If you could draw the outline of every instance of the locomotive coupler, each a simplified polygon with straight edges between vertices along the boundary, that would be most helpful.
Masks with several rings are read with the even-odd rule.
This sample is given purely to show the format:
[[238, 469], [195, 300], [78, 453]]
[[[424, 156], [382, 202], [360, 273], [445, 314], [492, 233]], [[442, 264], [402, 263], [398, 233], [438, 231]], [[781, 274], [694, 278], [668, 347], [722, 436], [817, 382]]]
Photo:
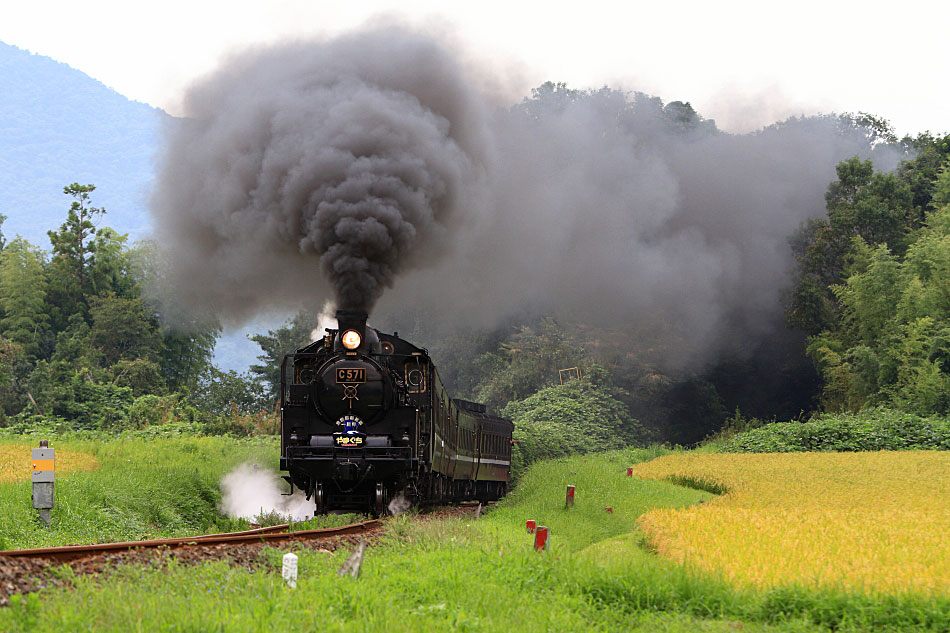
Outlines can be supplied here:
[[356, 481], [359, 477], [359, 473], [360, 469], [358, 464], [350, 461], [340, 462], [336, 463], [337, 477], [338, 479], [349, 482]]

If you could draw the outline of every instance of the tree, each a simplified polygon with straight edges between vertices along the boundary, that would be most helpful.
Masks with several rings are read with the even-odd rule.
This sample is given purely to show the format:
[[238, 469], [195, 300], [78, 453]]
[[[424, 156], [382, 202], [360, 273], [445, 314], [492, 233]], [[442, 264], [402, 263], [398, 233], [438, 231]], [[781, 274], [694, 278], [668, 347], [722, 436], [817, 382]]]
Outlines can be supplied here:
[[282, 327], [264, 334], [249, 336], [250, 340], [258, 344], [262, 350], [262, 354], [257, 357], [261, 363], [250, 366], [250, 372], [264, 384], [267, 395], [271, 402], [275, 402], [279, 399], [281, 364], [285, 355], [310, 343], [312, 333], [316, 320], [304, 311], [287, 321]]
[[161, 358], [161, 371], [168, 388], [175, 391], [189, 392], [195, 388], [202, 374], [212, 368], [212, 358], [219, 329], [208, 327], [201, 328], [195, 323], [190, 331], [178, 328], [163, 327], [162, 331]]
[[[1, 229], [0, 231], [0, 252], [4, 249], [6, 244], [4, 236]], [[0, 228], [2, 228], [2, 225], [7, 218], [7, 215], [0, 214]]]
[[90, 245], [86, 269], [88, 277], [89, 296], [113, 293], [121, 297], [131, 298], [141, 295], [139, 284], [133, 273], [130, 252], [126, 247], [128, 236], [119, 234], [110, 227], [103, 227], [98, 230]]
[[873, 172], [871, 161], [860, 162], [856, 157], [838, 164], [837, 169], [839, 180], [831, 184], [825, 197], [831, 226], [846, 242], [857, 235], [870, 244], [887, 244], [894, 248], [902, 248], [906, 231], [920, 227], [913, 209], [913, 196], [909, 185], [892, 173]]
[[88, 306], [86, 297], [93, 295], [89, 273], [89, 260], [94, 254], [98, 245], [91, 239], [96, 233], [94, 220], [105, 213], [104, 209], [93, 207], [90, 203], [90, 195], [95, 189], [94, 184], [84, 185], [74, 183], [64, 187], [64, 194], [73, 198], [66, 221], [58, 231], [48, 231], [53, 250], [52, 269], [53, 273], [52, 277], [60, 323], [64, 323], [68, 316], [78, 312], [86, 315]]
[[728, 412], [715, 386], [707, 380], [696, 378], [675, 383], [664, 395], [668, 423], [665, 429], [665, 439], [675, 444], [688, 445], [697, 443], [704, 439], [711, 431], [720, 429], [726, 421]]
[[[921, 226], [921, 214], [915, 206], [912, 188], [901, 174], [875, 172], [873, 164], [855, 157], [838, 163], [836, 170], [838, 179], [830, 184], [825, 196], [828, 218], [808, 222], [792, 240], [793, 250], [798, 261], [799, 271], [795, 287], [790, 293], [786, 313], [789, 324], [813, 336], [833, 325], [840, 311], [840, 302], [831, 288], [847, 279], [849, 260], [855, 256], [854, 247], [858, 243], [874, 247], [882, 243], [897, 255], [902, 254], [909, 244], [908, 235]], [[903, 174], [911, 174], [912, 170], [905, 168]]]
[[103, 355], [103, 367], [110, 367], [121, 360], [152, 359], [159, 357], [161, 340], [158, 334], [158, 325], [154, 318], [148, 313], [142, 299], [118, 297], [111, 293], [105, 296], [92, 298], [90, 310], [91, 322], [89, 334], [90, 343]]
[[931, 203], [935, 209], [950, 205], [950, 160], [942, 166], [934, 180]]
[[[809, 337], [808, 354], [823, 378], [822, 405], [828, 410], [856, 410], [869, 405], [884, 405], [923, 414], [950, 413], [950, 205], [944, 189], [950, 190], [947, 168], [936, 169], [928, 165], [921, 169], [934, 174], [927, 191], [919, 192], [931, 208], [925, 211], [923, 225], [905, 224], [899, 238], [890, 237], [890, 243], [866, 241], [864, 233], [852, 237], [850, 247], [833, 262], [840, 269], [840, 281], [821, 290], [831, 292], [838, 307], [822, 329]], [[865, 217], [888, 218], [895, 195], [868, 195], [875, 182], [885, 182], [878, 174], [869, 174], [862, 167], [861, 184], [848, 188], [843, 184], [832, 189], [838, 204], [853, 208], [867, 204]], [[902, 173], [920, 173], [907, 165]]]
[[598, 89], [582, 90], [568, 88], [566, 83], [546, 82], [532, 90], [531, 96], [512, 108], [512, 112], [536, 122], [564, 116], [572, 110], [592, 109], [598, 112], [598, 117], [605, 125], [604, 133], [631, 133], [638, 137], [651, 136], [661, 129], [668, 133], [688, 138], [701, 138], [719, 133], [713, 120], [702, 117], [688, 102], [674, 101], [664, 105], [661, 99], [637, 92], [630, 94], [606, 87]]
[[475, 398], [495, 408], [500, 408], [510, 401], [522, 399], [543, 388], [560, 382], [559, 369], [587, 365], [587, 353], [575, 340], [551, 318], [544, 318], [535, 327], [523, 326], [495, 351], [483, 355], [476, 361], [485, 377], [475, 390]]
[[846, 113], [839, 116], [839, 122], [842, 127], [860, 131], [864, 134], [868, 142], [872, 147], [882, 143], [893, 145], [897, 145], [899, 141], [894, 131], [893, 125], [886, 119], [876, 115], [865, 112], [858, 112], [858, 114]]
[[266, 395], [260, 381], [249, 373], [239, 374], [233, 370], [224, 372], [211, 365], [202, 375], [193, 393], [189, 395], [189, 401], [203, 412], [219, 415], [231, 415], [235, 410], [244, 414], [258, 413], [273, 403]]
[[0, 255], [0, 308], [4, 314], [0, 322], [0, 331], [4, 337], [20, 345], [27, 354], [35, 357], [39, 352], [42, 339], [48, 325], [49, 318], [46, 312], [47, 283], [44, 268], [45, 257], [42, 251], [19, 236], [10, 242]]
[[[211, 314], [197, 315], [190, 310], [182, 309], [174, 288], [168, 284], [167, 263], [157, 244], [152, 241], [141, 241], [122, 253], [121, 268], [128, 271], [127, 279], [134, 280], [134, 297], [143, 294], [141, 290], [147, 290], [144, 299], [148, 309], [161, 324], [161, 373], [169, 390], [187, 393], [196, 388], [202, 375], [209, 370], [217, 338], [222, 330], [218, 322]], [[101, 254], [97, 254], [97, 265], [102, 264]]]
[[948, 160], [950, 160], [950, 134], [940, 137], [936, 137], [928, 133], [924, 133], [913, 139], [905, 139], [904, 143], [910, 148], [915, 155], [914, 161], [906, 161], [899, 166], [897, 172], [901, 180], [909, 184], [912, 192], [914, 207], [921, 219], [928, 210], [939, 208], [943, 204], [932, 199], [936, 192], [934, 184], [940, 172], [947, 169]]
[[7, 339], [0, 338], [0, 420], [2, 420], [5, 414], [13, 414], [18, 413], [22, 405], [22, 398], [19, 382], [20, 367], [23, 363], [23, 354], [21, 346]]

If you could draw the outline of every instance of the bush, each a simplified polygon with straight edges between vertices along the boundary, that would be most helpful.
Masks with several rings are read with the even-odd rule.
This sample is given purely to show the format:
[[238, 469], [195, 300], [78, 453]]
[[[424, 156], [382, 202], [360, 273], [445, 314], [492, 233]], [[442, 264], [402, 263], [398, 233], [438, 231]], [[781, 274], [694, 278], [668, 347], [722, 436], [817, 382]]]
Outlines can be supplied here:
[[91, 425], [82, 417], [45, 416], [24, 412], [6, 420], [6, 427], [0, 435], [5, 437], [19, 435], [50, 435], [77, 432], [90, 434], [96, 437], [131, 435], [144, 437], [205, 436], [222, 436], [243, 437], [277, 435], [280, 427], [278, 411], [260, 411], [250, 414], [242, 414], [234, 404], [229, 415], [207, 413], [192, 406], [181, 403], [177, 394], [162, 397], [148, 394], [135, 399], [114, 423]]
[[3, 436], [13, 436], [29, 434], [39, 434], [52, 436], [75, 430], [76, 426], [55, 415], [43, 416], [25, 411], [7, 419], [8, 424], [3, 430]]
[[888, 409], [866, 409], [856, 414], [821, 414], [806, 422], [771, 423], [760, 428], [740, 433], [727, 441], [719, 448], [723, 452], [791, 452], [814, 451], [868, 451], [922, 449], [927, 450], [950, 450], [950, 421], [935, 416], [925, 417]]
[[72, 378], [72, 389], [76, 399], [63, 405], [63, 418], [74, 420], [78, 428], [93, 429], [106, 429], [110, 428], [121, 429], [125, 426], [127, 412], [133, 401], [131, 388], [118, 386], [111, 383], [102, 383], [89, 380], [82, 372], [75, 372]]
[[163, 398], [153, 394], [146, 394], [135, 399], [129, 408], [127, 416], [128, 428], [139, 428], [167, 423], [172, 419], [177, 402], [177, 398], [173, 396]]
[[262, 410], [252, 414], [241, 414], [236, 405], [232, 405], [231, 415], [209, 415], [204, 423], [205, 432], [210, 435], [254, 436], [259, 435], [278, 435], [280, 429], [279, 414], [275, 411], [271, 413]]
[[514, 472], [537, 460], [646, 444], [651, 438], [639, 421], [633, 418], [626, 406], [610, 394], [605, 387], [595, 382], [599, 374], [592, 372], [592, 379], [587, 377], [543, 389], [522, 400], [509, 403], [502, 411], [503, 415], [513, 420], [515, 424], [514, 438], [516, 442], [512, 456]]

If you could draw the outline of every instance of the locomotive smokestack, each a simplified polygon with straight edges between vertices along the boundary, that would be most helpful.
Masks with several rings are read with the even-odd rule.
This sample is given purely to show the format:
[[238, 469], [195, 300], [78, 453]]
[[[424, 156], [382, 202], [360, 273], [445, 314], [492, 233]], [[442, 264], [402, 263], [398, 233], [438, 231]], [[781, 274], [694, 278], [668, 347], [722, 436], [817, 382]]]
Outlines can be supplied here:
[[368, 315], [366, 311], [357, 309], [339, 309], [336, 314], [339, 328], [334, 344], [334, 350], [343, 351], [348, 354], [363, 353], [377, 353], [379, 349], [379, 338], [372, 328], [367, 327], [367, 321]]
[[354, 330], [358, 332], [361, 337], [365, 336], [366, 326], [368, 315], [367, 311], [355, 309], [339, 309], [336, 313], [340, 333], [350, 330]]

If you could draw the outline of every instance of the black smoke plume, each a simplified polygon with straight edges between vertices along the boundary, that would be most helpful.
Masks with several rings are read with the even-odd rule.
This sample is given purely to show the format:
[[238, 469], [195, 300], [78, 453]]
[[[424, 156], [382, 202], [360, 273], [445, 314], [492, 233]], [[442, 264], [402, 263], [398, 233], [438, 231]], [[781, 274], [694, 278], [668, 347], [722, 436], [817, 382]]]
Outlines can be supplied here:
[[363, 31], [333, 41], [290, 44], [240, 55], [194, 87], [186, 97], [188, 119], [171, 131], [152, 207], [162, 242], [171, 251], [172, 277], [186, 303], [213, 309], [223, 321], [239, 321], [262, 311], [316, 308], [333, 295], [339, 307], [370, 310], [381, 297], [375, 317], [415, 311], [459, 326], [488, 327], [514, 315], [565, 312], [576, 318], [633, 332], [667, 370], [699, 365], [720, 353], [750, 346], [781, 322], [781, 297], [794, 262], [787, 241], [804, 220], [824, 214], [823, 194], [840, 159], [872, 153], [866, 132], [833, 116], [796, 119], [745, 135], [725, 134], [686, 105], [609, 90], [578, 92], [548, 85], [519, 105], [495, 109], [480, 88], [490, 74], [462, 63], [456, 51], [436, 38], [400, 28]]
[[171, 129], [153, 204], [162, 243], [172, 250], [176, 281], [188, 303], [210, 304], [224, 321], [239, 321], [265, 308], [275, 309], [319, 305], [331, 287], [339, 307], [369, 310], [401, 272], [438, 255], [461, 206], [475, 199], [476, 166], [488, 134], [481, 130], [480, 102], [467, 85], [465, 73], [443, 44], [406, 32], [389, 30], [314, 44], [296, 44], [242, 55], [189, 91], [185, 104], [187, 119]]

